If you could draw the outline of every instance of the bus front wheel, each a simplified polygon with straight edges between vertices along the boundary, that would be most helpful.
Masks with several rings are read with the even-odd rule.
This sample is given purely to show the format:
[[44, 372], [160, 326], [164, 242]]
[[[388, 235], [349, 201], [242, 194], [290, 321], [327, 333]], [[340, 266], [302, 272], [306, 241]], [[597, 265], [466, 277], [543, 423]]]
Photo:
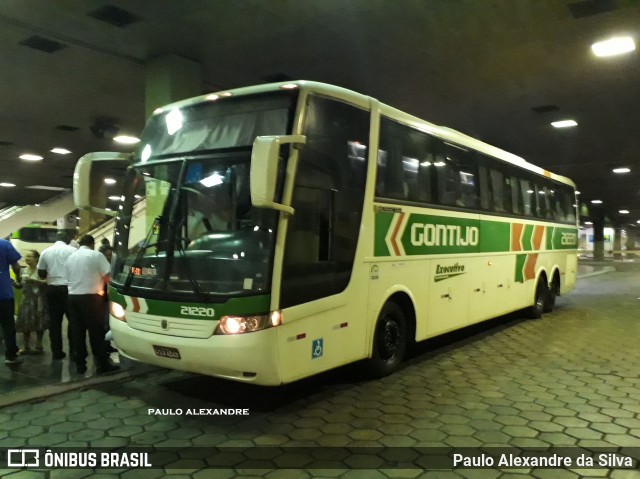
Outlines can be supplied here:
[[549, 288], [545, 278], [541, 277], [538, 281], [538, 283], [536, 287], [534, 303], [526, 311], [528, 317], [532, 319], [539, 319], [545, 311], [547, 307], [548, 296], [548, 292]]
[[388, 302], [383, 308], [377, 321], [373, 342], [372, 356], [368, 363], [368, 371], [374, 377], [383, 377], [392, 373], [398, 369], [404, 357], [407, 347], [407, 325], [405, 316], [400, 306], [393, 302]]

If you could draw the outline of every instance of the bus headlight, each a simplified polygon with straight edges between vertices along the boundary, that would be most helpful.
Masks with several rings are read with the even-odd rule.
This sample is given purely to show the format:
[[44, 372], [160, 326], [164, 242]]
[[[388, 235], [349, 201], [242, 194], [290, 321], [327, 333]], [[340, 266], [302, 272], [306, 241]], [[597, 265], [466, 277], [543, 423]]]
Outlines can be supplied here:
[[123, 307], [118, 303], [111, 301], [110, 302], [110, 314], [118, 320], [126, 322], [125, 311]]
[[238, 316], [223, 316], [218, 323], [215, 334], [221, 334], [228, 335], [249, 333], [281, 325], [281, 320], [282, 314], [278, 311], [271, 312], [273, 313], [262, 315]]

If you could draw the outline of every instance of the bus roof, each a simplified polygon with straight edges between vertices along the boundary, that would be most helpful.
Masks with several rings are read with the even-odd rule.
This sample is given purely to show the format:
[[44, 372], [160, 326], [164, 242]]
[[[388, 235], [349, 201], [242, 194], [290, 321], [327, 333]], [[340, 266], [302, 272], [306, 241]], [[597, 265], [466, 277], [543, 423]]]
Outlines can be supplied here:
[[156, 115], [177, 108], [181, 108], [204, 102], [213, 101], [226, 97], [256, 94], [289, 89], [298, 89], [305, 93], [318, 93], [337, 98], [364, 108], [379, 108], [380, 113], [419, 130], [460, 146], [464, 146], [522, 168], [571, 186], [575, 188], [575, 183], [570, 179], [564, 176], [556, 174], [528, 162], [523, 158], [448, 127], [439, 126], [380, 102], [373, 98], [348, 89], [324, 83], [304, 80], [292, 81], [264, 84], [220, 91], [191, 98], [172, 103], [156, 109], [152, 114]]

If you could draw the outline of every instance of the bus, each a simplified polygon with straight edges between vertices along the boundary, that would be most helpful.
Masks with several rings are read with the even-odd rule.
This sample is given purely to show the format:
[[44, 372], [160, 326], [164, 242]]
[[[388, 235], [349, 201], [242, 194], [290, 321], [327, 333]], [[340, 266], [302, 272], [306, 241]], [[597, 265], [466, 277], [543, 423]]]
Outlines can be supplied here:
[[[577, 221], [574, 183], [502, 150], [455, 131], [424, 121], [362, 94], [318, 82], [298, 81], [233, 89], [170, 104], [155, 111], [144, 130], [136, 154], [90, 153], [79, 160], [74, 175], [74, 195], [78, 208], [97, 208], [90, 203], [92, 179], [106, 162], [128, 162], [116, 218], [113, 261], [109, 290], [111, 331], [117, 348], [123, 356], [153, 365], [261, 385], [281, 385], [360, 360], [372, 376], [383, 377], [398, 369], [410, 344], [521, 309], [534, 319], [553, 310], [557, 298], [575, 286], [577, 263]], [[142, 198], [146, 201], [144, 239], [132, 243], [128, 233], [134, 204]]]
[[27, 250], [34, 250], [40, 253], [45, 249], [55, 243], [58, 229], [55, 225], [43, 223], [33, 223], [23, 227], [18, 230], [13, 232], [10, 237], [10, 241], [18, 252], [24, 255]]

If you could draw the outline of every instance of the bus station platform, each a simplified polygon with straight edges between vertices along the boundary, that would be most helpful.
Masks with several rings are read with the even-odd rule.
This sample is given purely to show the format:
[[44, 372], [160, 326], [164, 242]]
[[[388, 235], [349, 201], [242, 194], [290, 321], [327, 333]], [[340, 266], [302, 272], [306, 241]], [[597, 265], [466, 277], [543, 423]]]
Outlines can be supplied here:
[[[640, 449], [640, 348], [636, 347], [640, 331], [640, 263], [580, 262], [577, 290], [559, 299], [555, 312], [535, 321], [516, 317], [500, 318], [420, 344], [397, 373], [377, 381], [364, 380], [345, 368], [279, 388], [265, 388], [123, 362], [118, 373], [98, 377], [90, 371], [80, 378], [66, 360], [53, 364], [47, 355], [26, 357], [23, 364], [0, 370], [0, 447], [71, 447], [110, 448], [157, 446], [176, 451], [176, 458], [146, 471], [127, 469], [32, 471], [0, 469], [0, 476], [8, 479], [170, 477], [196, 479], [250, 477], [282, 478], [337, 477], [344, 479], [426, 478], [515, 479], [529, 477], [548, 479], [609, 477], [615, 479], [640, 478], [638, 468], [600, 467], [577, 469], [500, 468], [435, 470], [394, 467], [370, 457], [348, 456], [325, 468], [306, 468], [293, 451], [282, 462], [259, 459], [267, 447], [314, 448], [337, 455], [347, 448], [375, 448], [404, 452], [412, 448], [463, 448], [472, 452], [484, 447], [547, 448], [559, 447], [630, 451], [637, 456]], [[220, 457], [205, 459], [196, 456], [205, 449], [230, 447], [254, 452], [250, 461], [226, 468], [215, 466]], [[213, 408], [247, 408], [247, 416], [188, 416], [175, 411], [209, 411]]]

